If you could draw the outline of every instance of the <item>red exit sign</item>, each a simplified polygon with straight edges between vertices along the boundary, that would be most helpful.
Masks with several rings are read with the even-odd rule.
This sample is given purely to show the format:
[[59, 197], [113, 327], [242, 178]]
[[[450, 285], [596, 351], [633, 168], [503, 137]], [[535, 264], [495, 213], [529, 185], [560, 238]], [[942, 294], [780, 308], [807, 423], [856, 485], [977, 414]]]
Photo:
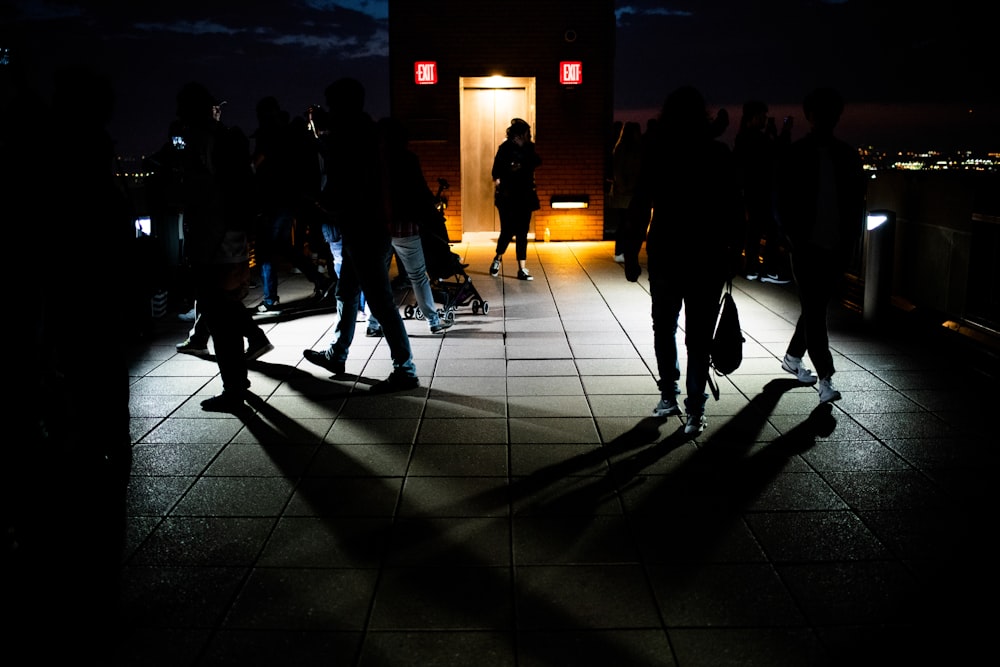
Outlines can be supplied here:
[[564, 61], [560, 63], [560, 83], [566, 85], [574, 85], [582, 83], [582, 62], [568, 61]]
[[415, 83], [418, 85], [436, 84], [438, 81], [437, 62], [418, 62], [415, 63]]

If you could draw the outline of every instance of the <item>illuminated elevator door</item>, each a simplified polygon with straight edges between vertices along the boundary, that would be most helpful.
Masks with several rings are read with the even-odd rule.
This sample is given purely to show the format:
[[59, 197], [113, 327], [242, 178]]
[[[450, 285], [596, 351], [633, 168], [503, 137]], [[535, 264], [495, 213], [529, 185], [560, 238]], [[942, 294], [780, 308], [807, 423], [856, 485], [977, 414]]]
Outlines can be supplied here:
[[462, 213], [463, 232], [488, 232], [499, 231], [499, 222], [493, 200], [494, 190], [491, 172], [496, 150], [506, 137], [505, 132], [514, 117], [522, 118], [531, 124], [534, 133], [533, 79], [520, 78], [467, 78], [462, 81], [461, 127]]

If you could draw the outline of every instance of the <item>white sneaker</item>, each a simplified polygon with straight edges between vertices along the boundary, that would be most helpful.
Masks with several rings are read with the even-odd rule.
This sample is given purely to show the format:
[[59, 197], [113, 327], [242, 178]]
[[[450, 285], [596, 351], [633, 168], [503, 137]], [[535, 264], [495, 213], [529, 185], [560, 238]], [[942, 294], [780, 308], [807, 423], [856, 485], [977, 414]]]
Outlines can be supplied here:
[[782, 369], [796, 376], [797, 380], [802, 384], [811, 385], [815, 384], [818, 379], [816, 375], [802, 363], [802, 358], [793, 356], [786, 354], [783, 359], [781, 365]]
[[624, 255], [625, 254], [622, 253], [614, 255], [614, 260], [616, 263], [623, 264], [625, 260]]
[[661, 398], [661, 399], [653, 410], [653, 415], [657, 417], [667, 417], [681, 414], [680, 408], [676, 401], [671, 399]]
[[699, 415], [691, 414], [687, 414], [686, 424], [684, 430], [685, 434], [694, 434], [703, 432], [707, 427], [707, 421], [704, 414]]
[[841, 399], [841, 393], [834, 388], [831, 378], [827, 377], [819, 381], [819, 399], [820, 403], [830, 403]]

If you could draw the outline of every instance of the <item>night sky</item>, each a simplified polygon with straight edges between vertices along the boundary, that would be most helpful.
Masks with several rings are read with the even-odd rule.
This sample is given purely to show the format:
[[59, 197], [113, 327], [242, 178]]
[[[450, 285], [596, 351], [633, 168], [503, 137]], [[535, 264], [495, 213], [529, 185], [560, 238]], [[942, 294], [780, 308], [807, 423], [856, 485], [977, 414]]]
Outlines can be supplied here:
[[[1000, 92], [988, 33], [995, 25], [984, 3], [963, 0], [932, 4], [882, 0], [676, 1], [619, 2], [615, 100], [616, 118], [643, 122], [656, 113], [667, 92], [688, 82], [701, 89], [713, 110], [725, 107], [732, 117], [729, 140], [738, 122], [742, 102], [753, 97], [765, 100], [776, 117], [796, 116], [795, 135], [806, 130], [798, 102], [815, 85], [834, 85], [849, 102], [840, 130], [846, 140], [887, 150], [1000, 150]], [[289, 2], [250, 0], [143, 2], [4, 0], [0, 4], [0, 36], [43, 93], [52, 69], [65, 63], [87, 63], [112, 77], [118, 94], [115, 118], [109, 129], [123, 154], [141, 154], [157, 150], [174, 112], [174, 94], [186, 80], [199, 79], [228, 104], [223, 119], [250, 132], [256, 126], [253, 109], [258, 98], [274, 94], [292, 114], [323, 101], [323, 87], [340, 76], [352, 75], [367, 83], [369, 112], [377, 118], [388, 114], [388, 1], [331, 2], [324, 0]]]

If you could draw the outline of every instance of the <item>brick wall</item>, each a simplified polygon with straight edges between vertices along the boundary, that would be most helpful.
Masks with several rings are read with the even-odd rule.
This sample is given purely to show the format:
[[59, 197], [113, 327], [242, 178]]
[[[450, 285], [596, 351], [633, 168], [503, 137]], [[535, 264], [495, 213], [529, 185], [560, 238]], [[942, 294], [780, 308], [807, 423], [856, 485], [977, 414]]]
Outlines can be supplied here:
[[[436, 191], [439, 176], [449, 181], [448, 231], [454, 241], [462, 234], [459, 78], [488, 76], [498, 74], [535, 77], [537, 141], [544, 162], [536, 177], [542, 208], [534, 216], [536, 236], [541, 240], [545, 228], [549, 228], [552, 240], [599, 240], [603, 239], [605, 149], [612, 122], [615, 22], [613, 0], [508, 0], [498, 6], [475, 2], [389, 0], [391, 113], [407, 124], [430, 187]], [[553, 194], [589, 194], [590, 209], [571, 211], [552, 210], [548, 203]], [[583, 61], [583, 84], [569, 88], [558, 83], [559, 63], [564, 60]], [[413, 63], [419, 60], [438, 62], [438, 85], [415, 85]]]

